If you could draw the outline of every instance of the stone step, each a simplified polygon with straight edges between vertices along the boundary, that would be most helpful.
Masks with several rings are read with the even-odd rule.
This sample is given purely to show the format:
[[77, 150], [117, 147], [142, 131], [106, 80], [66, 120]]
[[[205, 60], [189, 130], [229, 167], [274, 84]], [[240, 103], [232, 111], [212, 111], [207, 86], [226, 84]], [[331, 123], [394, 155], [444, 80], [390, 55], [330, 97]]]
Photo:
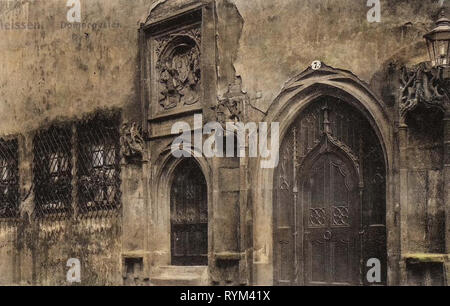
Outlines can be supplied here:
[[157, 277], [151, 278], [150, 282], [151, 286], [202, 286], [205, 284], [204, 283], [200, 277], [194, 277], [196, 276], [188, 277], [183, 277], [175, 276], [173, 277]]
[[150, 281], [151, 285], [156, 286], [202, 286], [207, 285], [208, 278], [208, 274], [207, 272], [208, 268], [204, 266], [200, 267], [171, 266], [162, 266], [155, 269], [150, 277]]

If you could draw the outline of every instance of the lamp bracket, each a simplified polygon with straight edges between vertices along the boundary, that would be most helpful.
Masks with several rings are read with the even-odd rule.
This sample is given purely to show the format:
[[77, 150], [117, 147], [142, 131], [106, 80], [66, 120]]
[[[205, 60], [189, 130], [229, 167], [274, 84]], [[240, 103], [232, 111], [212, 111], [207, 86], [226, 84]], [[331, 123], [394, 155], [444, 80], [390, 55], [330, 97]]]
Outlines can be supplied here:
[[429, 63], [424, 62], [409, 68], [405, 66], [401, 68], [400, 81], [399, 112], [401, 123], [405, 123], [406, 117], [408, 113], [420, 105], [433, 108], [437, 108], [445, 112], [450, 112], [450, 79], [444, 77], [444, 68], [441, 67], [437, 68], [430, 67]]

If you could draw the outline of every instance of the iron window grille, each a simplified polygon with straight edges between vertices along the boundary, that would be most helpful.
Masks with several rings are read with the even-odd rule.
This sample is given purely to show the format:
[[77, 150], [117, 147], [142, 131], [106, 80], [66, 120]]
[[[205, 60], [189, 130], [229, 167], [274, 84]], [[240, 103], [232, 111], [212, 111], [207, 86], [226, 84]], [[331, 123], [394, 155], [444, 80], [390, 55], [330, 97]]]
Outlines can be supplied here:
[[72, 211], [72, 130], [69, 124], [64, 126], [54, 126], [45, 131], [38, 132], [34, 138], [34, 175], [35, 197], [35, 209], [38, 217], [46, 217], [50, 216], [59, 217], [63, 217], [69, 215]]
[[18, 158], [18, 144], [17, 140], [11, 140], [7, 141], [0, 138], [0, 218], [13, 219], [19, 217], [19, 181]]
[[77, 173], [78, 177], [77, 186], [78, 204], [77, 209], [80, 214], [94, 214], [116, 210], [121, 207], [120, 174], [120, 138], [119, 127], [120, 119], [119, 114], [114, 114], [109, 116], [98, 114], [93, 118], [77, 124]]

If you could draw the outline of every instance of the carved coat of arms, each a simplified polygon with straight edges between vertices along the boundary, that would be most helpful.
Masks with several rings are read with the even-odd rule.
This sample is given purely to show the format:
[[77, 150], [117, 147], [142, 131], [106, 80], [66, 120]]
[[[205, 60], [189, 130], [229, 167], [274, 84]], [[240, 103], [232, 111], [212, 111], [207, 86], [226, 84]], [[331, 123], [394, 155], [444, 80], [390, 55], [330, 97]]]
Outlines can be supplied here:
[[193, 105], [199, 101], [199, 86], [201, 77], [199, 41], [197, 41], [199, 34], [195, 35], [195, 31], [191, 29], [192, 35], [187, 34], [176, 34], [166, 37], [166, 41], [161, 42], [161, 49], [158, 62], [160, 90], [159, 91], [159, 104], [165, 111], [176, 107], [180, 105]]

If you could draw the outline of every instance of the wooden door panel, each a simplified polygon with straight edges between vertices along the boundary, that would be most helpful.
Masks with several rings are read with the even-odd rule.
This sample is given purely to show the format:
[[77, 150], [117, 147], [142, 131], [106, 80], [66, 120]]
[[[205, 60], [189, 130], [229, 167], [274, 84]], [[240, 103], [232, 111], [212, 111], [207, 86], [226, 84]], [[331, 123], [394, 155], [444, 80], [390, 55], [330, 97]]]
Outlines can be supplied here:
[[329, 267], [329, 264], [327, 260], [328, 248], [327, 242], [323, 239], [319, 233], [314, 233], [316, 234], [308, 235], [308, 240], [305, 241], [305, 253], [306, 265], [305, 269], [306, 273], [305, 285], [323, 285], [327, 284], [328, 280], [327, 271]]
[[274, 275], [276, 284], [337, 285], [360, 284], [364, 267], [363, 263], [370, 257], [380, 258], [382, 264], [384, 284], [386, 276], [386, 237], [385, 216], [386, 176], [383, 152], [377, 136], [368, 122], [357, 110], [339, 99], [325, 97], [307, 107], [292, 125], [280, 147], [280, 163], [275, 173], [274, 184]]
[[179, 230], [172, 229], [172, 256], [174, 256], [178, 257], [183, 256], [186, 252], [184, 246], [187, 244], [185, 243], [186, 237], [186, 233]]
[[291, 227], [279, 227], [278, 230], [280, 240], [276, 241], [278, 250], [277, 251], [279, 255], [278, 257], [279, 263], [279, 272], [278, 279], [282, 282], [287, 283], [291, 283], [294, 278], [294, 271], [292, 268], [292, 263], [294, 259], [292, 232]]
[[331, 224], [334, 227], [350, 227], [355, 215], [351, 213], [355, 211], [355, 207], [350, 207], [350, 205], [357, 206], [359, 203], [351, 203], [351, 194], [353, 186], [347, 186], [354, 183], [355, 178], [349, 178], [350, 172], [347, 166], [338, 159], [334, 158], [331, 160], [330, 175], [330, 200]]
[[[346, 165], [346, 161], [332, 154], [324, 154], [318, 158], [312, 167], [312, 172], [306, 174], [306, 181], [303, 185], [303, 199], [312, 199], [303, 203], [309, 215], [308, 232], [304, 239], [309, 247], [305, 248], [304, 259], [309, 272], [306, 282], [312, 284], [350, 284], [358, 278], [353, 275], [358, 270], [354, 267], [358, 264], [356, 253], [358, 249], [354, 242], [358, 232], [357, 223], [357, 217], [359, 213], [359, 203], [353, 194], [355, 185], [356, 177], [351, 177], [350, 165]], [[322, 193], [320, 195], [314, 193]]]
[[334, 284], [352, 284], [352, 274], [353, 272], [351, 268], [353, 266], [352, 261], [352, 253], [354, 249], [349, 240], [341, 239], [336, 239], [330, 243], [331, 253], [331, 264], [332, 268], [331, 282]]

